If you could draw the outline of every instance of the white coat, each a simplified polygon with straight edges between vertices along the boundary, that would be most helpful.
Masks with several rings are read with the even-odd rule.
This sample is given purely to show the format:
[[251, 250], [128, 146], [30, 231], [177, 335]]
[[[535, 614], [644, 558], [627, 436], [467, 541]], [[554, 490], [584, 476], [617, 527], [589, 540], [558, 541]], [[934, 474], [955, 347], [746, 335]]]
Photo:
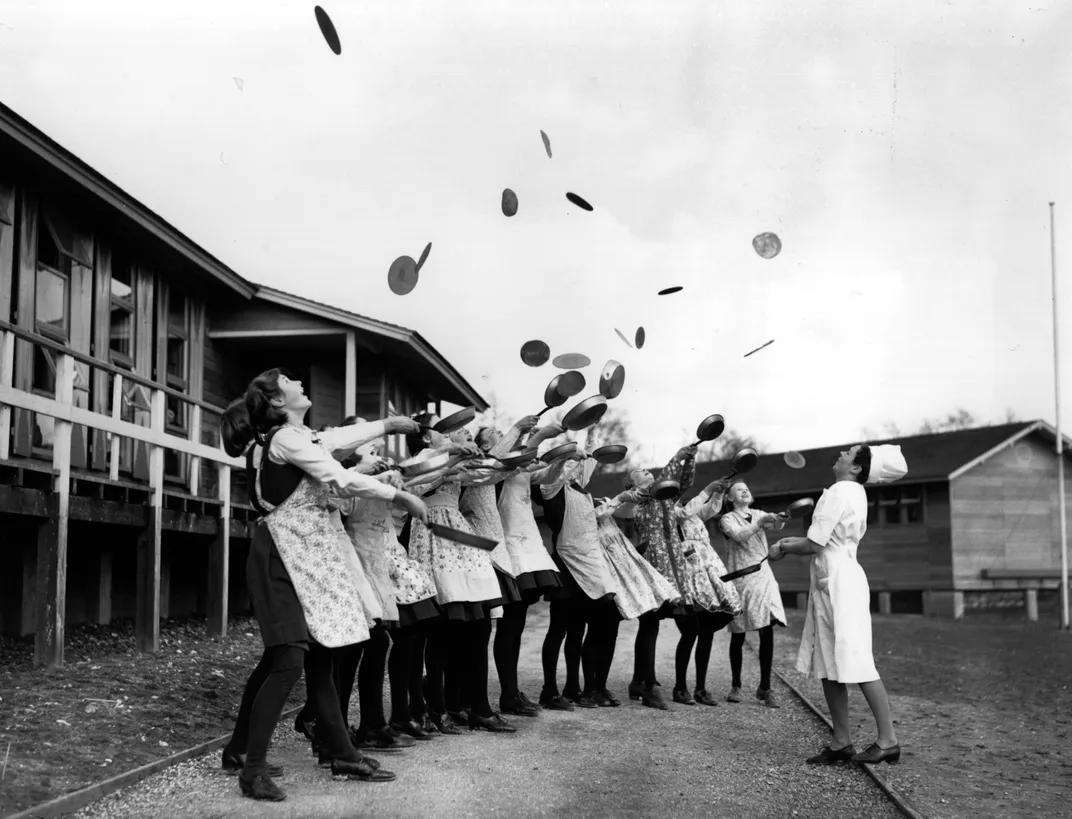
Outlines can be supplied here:
[[809, 602], [797, 662], [797, 670], [817, 678], [846, 683], [862, 683], [880, 679], [873, 660], [870, 609], [870, 592], [866, 575], [857, 561], [857, 548], [866, 531], [867, 501], [864, 486], [852, 480], [841, 480], [825, 491], [815, 508], [807, 539], [824, 547], [811, 558]]

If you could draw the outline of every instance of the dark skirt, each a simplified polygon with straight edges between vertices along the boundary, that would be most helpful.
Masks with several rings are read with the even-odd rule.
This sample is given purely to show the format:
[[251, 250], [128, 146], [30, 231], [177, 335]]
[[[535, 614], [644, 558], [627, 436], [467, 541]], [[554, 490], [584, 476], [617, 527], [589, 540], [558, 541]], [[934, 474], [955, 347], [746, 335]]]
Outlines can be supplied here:
[[522, 602], [523, 596], [519, 587], [514, 578], [496, 569], [496, 575], [499, 582], [501, 602], [487, 602], [483, 605], [488, 608]]
[[513, 579], [521, 594], [523, 602], [532, 605], [542, 597], [552, 598], [558, 589], [562, 588], [563, 584], [558, 572], [546, 570], [525, 573]]
[[416, 624], [421, 621], [431, 620], [443, 617], [445, 612], [434, 598], [428, 598], [412, 604], [404, 604], [398, 605], [399, 617], [399, 627], [404, 627]]
[[311, 640], [301, 604], [288, 572], [279, 554], [268, 527], [262, 521], [256, 527], [251, 544], [246, 567], [248, 592], [252, 607], [257, 620], [265, 647], [305, 643]]
[[[579, 585], [566, 564], [561, 560], [556, 552], [552, 554], [552, 558], [558, 568], [560, 584], [557, 588], [553, 588], [545, 594], [547, 600], [552, 601], [567, 600], [573, 602], [584, 602], [592, 600]], [[608, 601], [613, 601], [615, 594], [609, 593], [598, 599]]]
[[487, 608], [502, 605], [502, 601], [459, 601], [445, 604], [440, 604], [445, 611], [446, 619], [451, 622], [474, 622], [486, 619], [489, 615]]

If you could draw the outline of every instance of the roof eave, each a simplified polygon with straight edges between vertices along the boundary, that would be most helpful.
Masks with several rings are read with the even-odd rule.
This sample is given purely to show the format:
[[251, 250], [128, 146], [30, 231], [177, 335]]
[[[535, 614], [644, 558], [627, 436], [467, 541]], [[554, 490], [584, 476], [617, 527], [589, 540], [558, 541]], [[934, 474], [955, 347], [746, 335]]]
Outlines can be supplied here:
[[188, 239], [182, 233], [99, 173], [24, 120], [8, 107], [0, 103], [0, 129], [16, 142], [64, 174], [77, 184], [120, 212], [143, 229], [244, 298], [251, 298], [257, 287]]
[[1026, 436], [1043, 428], [1047, 428], [1055, 434], [1055, 430], [1043, 421], [1039, 420], [1029, 424], [1021, 430], [1003, 441], [955, 470], [947, 477], [951, 482], [973, 468], [983, 463], [1001, 451], [1019, 441]]

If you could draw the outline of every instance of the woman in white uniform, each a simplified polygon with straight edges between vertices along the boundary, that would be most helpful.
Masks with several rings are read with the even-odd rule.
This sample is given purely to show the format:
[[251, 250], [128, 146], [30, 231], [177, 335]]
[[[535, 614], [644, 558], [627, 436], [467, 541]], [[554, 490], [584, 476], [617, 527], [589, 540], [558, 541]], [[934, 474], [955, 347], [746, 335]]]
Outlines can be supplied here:
[[[884, 483], [903, 477], [908, 471], [899, 446], [857, 446], [843, 452], [833, 467], [837, 482], [825, 492], [816, 507], [807, 537], [782, 538], [771, 547], [770, 560], [779, 560], [786, 554], [811, 555], [810, 589], [806, 619], [796, 669], [821, 680], [833, 723], [833, 740], [820, 753], [806, 760], [812, 764], [830, 764], [847, 760], [872, 764], [884, 761], [891, 765], [899, 762], [900, 750], [891, 716], [887, 694], [874, 664], [869, 603], [871, 595], [865, 573], [857, 561], [857, 548], [866, 531], [867, 499], [863, 482]], [[847, 684], [858, 683], [874, 715], [878, 740], [861, 753], [855, 753], [850, 734]]]

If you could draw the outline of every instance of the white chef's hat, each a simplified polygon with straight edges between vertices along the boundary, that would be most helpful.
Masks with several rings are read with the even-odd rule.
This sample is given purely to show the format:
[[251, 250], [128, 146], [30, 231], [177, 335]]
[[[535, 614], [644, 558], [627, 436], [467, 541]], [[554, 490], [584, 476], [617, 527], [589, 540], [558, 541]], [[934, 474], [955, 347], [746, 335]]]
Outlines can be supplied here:
[[879, 445], [870, 447], [871, 463], [867, 483], [888, 483], [904, 477], [907, 473], [907, 464], [899, 445]]

